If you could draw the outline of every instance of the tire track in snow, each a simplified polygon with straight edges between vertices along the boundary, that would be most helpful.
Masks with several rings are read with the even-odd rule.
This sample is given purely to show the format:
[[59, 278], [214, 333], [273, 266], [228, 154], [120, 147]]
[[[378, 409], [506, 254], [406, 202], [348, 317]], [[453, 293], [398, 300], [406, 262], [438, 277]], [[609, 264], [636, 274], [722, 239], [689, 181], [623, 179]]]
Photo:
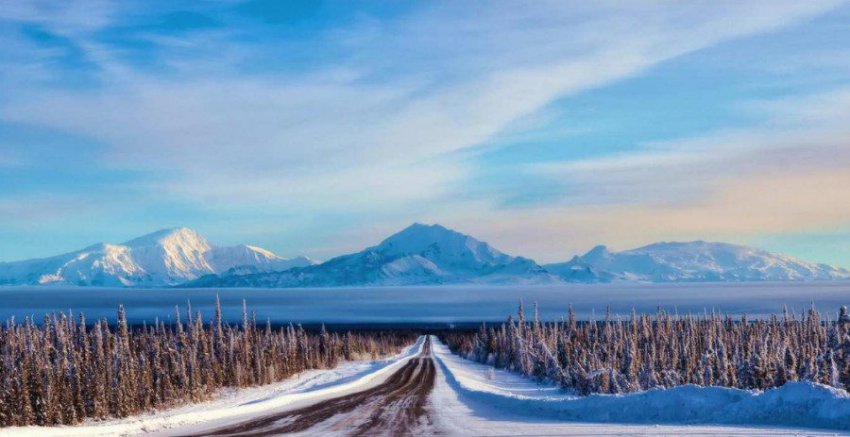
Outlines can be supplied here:
[[317, 404], [295, 410], [278, 413], [245, 421], [237, 424], [198, 434], [193, 434], [185, 437], [225, 436], [230, 437], [261, 437], [309, 431], [314, 428], [330, 425], [329, 433], [347, 435], [395, 435], [410, 434], [420, 427], [430, 425], [431, 421], [427, 407], [428, 397], [434, 385], [436, 374], [436, 369], [432, 355], [430, 338], [427, 338], [419, 355], [413, 358], [381, 384], [367, 390], [327, 400]]

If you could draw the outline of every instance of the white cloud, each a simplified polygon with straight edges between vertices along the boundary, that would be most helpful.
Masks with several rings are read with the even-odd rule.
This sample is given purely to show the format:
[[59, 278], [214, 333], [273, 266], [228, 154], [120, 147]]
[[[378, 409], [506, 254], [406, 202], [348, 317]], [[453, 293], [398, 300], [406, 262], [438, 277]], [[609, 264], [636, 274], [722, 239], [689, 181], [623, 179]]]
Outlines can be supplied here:
[[[113, 14], [100, 8], [90, 24], [75, 12], [50, 14], [41, 21], [75, 37], [102, 64], [104, 81], [98, 89], [81, 91], [25, 90], [0, 112], [6, 120], [40, 125], [94, 138], [108, 146], [108, 162], [115, 167], [159, 171], [175, 175], [162, 190], [177, 195], [240, 204], [262, 200], [277, 208], [307, 207], [334, 210], [357, 203], [365, 209], [400, 205], [441, 195], [448, 186], [460, 184], [475, 169], [449, 159], [451, 153], [481, 145], [512, 122], [537, 111], [555, 99], [628, 77], [667, 59], [743, 35], [767, 31], [825, 11], [832, 3], [799, 2], [683, 5], [660, 4], [590, 6], [586, 3], [540, 2], [534, 6], [496, 4], [478, 8], [446, 3], [404, 20], [350, 29], [345, 44], [356, 55], [316, 72], [238, 76], [226, 63], [243, 50], [254, 53], [258, 48], [212, 38], [224, 63], [211, 75], [209, 60], [189, 57], [176, 75], [155, 76], [122, 63], [104, 46], [78, 35], [109, 22]], [[39, 14], [22, 9], [15, 16], [34, 21]], [[165, 49], [166, 62], [181, 62]], [[199, 52], [206, 53], [203, 42], [193, 41]]]
[[568, 162], [536, 164], [529, 167], [529, 171], [558, 182], [571, 189], [571, 193], [561, 198], [560, 203], [600, 204], [600, 199], [619, 205], [642, 204], [669, 204], [697, 200], [732, 179], [749, 175], [782, 171], [800, 173], [850, 167], [850, 127], [847, 116], [850, 106], [850, 89], [841, 88], [819, 94], [772, 101], [753, 102], [746, 107], [757, 108], [768, 117], [765, 122], [748, 128], [721, 131], [696, 137], [649, 144], [642, 150]]
[[473, 229], [505, 248], [520, 253], [537, 254], [542, 261], [564, 260], [597, 244], [607, 242], [623, 249], [664, 239], [710, 239], [746, 242], [762, 236], [804, 232], [827, 232], [846, 228], [850, 220], [850, 139], [850, 93], [844, 87], [820, 94], [751, 105], [771, 114], [763, 125], [654, 144], [641, 151], [571, 162], [533, 166], [530, 170], [570, 188], [563, 197], [546, 204], [515, 209], [500, 209], [492, 205], [480, 206], [492, 218], [483, 223], [475, 219], [483, 214], [482, 210], [464, 209], [451, 216], [450, 220], [461, 228]]
[[850, 167], [832, 172], [743, 177], [735, 180], [729, 180], [707, 196], [688, 203], [674, 206], [643, 204], [625, 207], [621, 205], [555, 206], [487, 212], [488, 220], [480, 220], [481, 211], [464, 211], [448, 218], [448, 222], [459, 229], [466, 229], [503, 250], [516, 253], [533, 255], [540, 262], [565, 261], [575, 254], [584, 252], [596, 244], [607, 243], [618, 249], [626, 249], [662, 240], [693, 240], [700, 239], [747, 242], [758, 236], [805, 232], [826, 232], [844, 228], [850, 220], [850, 195], [842, 188], [850, 185]]
[[48, 194], [44, 195], [18, 196], [7, 198], [0, 198], [0, 227], [7, 231], [12, 230], [21, 230], [36, 224], [41, 225], [50, 223], [60, 224], [72, 217], [93, 216], [98, 211], [103, 211], [103, 206], [88, 204], [73, 196], [64, 196]]
[[0, 20], [38, 24], [47, 28], [54, 32], [71, 37], [84, 35], [89, 32], [101, 29], [113, 22], [117, 7], [114, 3], [107, 0], [74, 0], [62, 2], [56, 2], [40, 0], [24, 2], [10, 0], [0, 3]]
[[[722, 199], [733, 175], [753, 170], [750, 160], [787, 143], [766, 131], [733, 132], [674, 144], [655, 144], [646, 152], [534, 169], [554, 175], [584, 189], [586, 197], [568, 200], [590, 206], [580, 209], [563, 203], [524, 210], [499, 210], [496, 199], [452, 200], [452, 193], [477, 172], [473, 163], [457, 159], [457, 152], [476, 149], [517, 120], [535, 114], [553, 101], [642, 73], [667, 60], [742, 36], [772, 31], [828, 11], [836, 2], [749, 2], [649, 3], [555, 2], [475, 4], [455, 3], [428, 4], [425, 11], [390, 21], [365, 20], [354, 26], [332, 31], [315, 47], [295, 48], [345, 54], [333, 62], [310, 60], [317, 65], [286, 68], [287, 50], [293, 49], [291, 42], [277, 46], [245, 44], [228, 31], [209, 31], [164, 39], [148, 35], [158, 67], [154, 70], [123, 61], [125, 53], [92, 36], [121, 19], [108, 3], [49, 10], [20, 5], [0, 13], [0, 19], [35, 22], [74, 41], [97, 66], [97, 87], [66, 89], [39, 85], [45, 78], [65, 73], [49, 64], [50, 52], [22, 63], [29, 46], [21, 45], [15, 57], [17, 86], [7, 91], [9, 99], [0, 104], [0, 117], [7, 121], [42, 127], [92, 139], [104, 147], [103, 161], [94, 164], [153, 173], [159, 178], [149, 182], [148, 190], [216, 210], [255, 208], [263, 212], [309, 211], [311, 215], [359, 214], [358, 224], [344, 244], [351, 249], [375, 242], [373, 237], [415, 220], [444, 222], [489, 238], [515, 252], [557, 259], [570, 248], [552, 247], [555, 240], [577, 249], [610, 237], [625, 242], [654, 237], [661, 208], [692, 203], [694, 199]], [[645, 211], [632, 214], [622, 209], [622, 199], [638, 202]], [[823, 158], [842, 145], [823, 141]], [[28, 66], [38, 71], [38, 83], [29, 80]], [[259, 62], [274, 64], [274, 68], [251, 68]], [[322, 242], [329, 252], [340, 244], [327, 241]], [[790, 144], [787, 153], [806, 151]], [[601, 197], [613, 206], [597, 205]]]

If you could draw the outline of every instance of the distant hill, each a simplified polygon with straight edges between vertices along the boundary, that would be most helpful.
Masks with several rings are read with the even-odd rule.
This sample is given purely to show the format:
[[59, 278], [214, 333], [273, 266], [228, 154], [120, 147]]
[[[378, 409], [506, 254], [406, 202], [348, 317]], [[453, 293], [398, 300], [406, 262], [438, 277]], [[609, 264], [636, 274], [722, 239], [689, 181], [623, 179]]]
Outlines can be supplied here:
[[575, 279], [593, 282], [606, 282], [614, 280], [661, 282], [704, 281], [804, 281], [845, 279], [850, 278], [850, 270], [823, 264], [817, 264], [745, 246], [723, 243], [696, 241], [692, 242], [667, 242], [651, 244], [640, 248], [614, 253], [604, 246], [598, 246], [582, 256], [578, 256], [565, 263], [550, 264], [543, 266], [549, 271], [557, 274], [566, 280], [572, 280], [577, 275], [584, 275]]
[[436, 225], [413, 224], [376, 245], [359, 252], [334, 258], [322, 264], [280, 272], [275, 272], [246, 275], [208, 275], [185, 285], [192, 287], [320, 287], [374, 285], [417, 285], [471, 283], [504, 284], [522, 284], [557, 283], [562, 279], [548, 272], [530, 259], [507, 255], [487, 244], [467, 235]]
[[566, 262], [540, 265], [528, 258], [505, 254], [485, 242], [442, 226], [416, 223], [362, 251], [333, 258], [320, 264], [306, 257], [287, 259], [261, 248], [245, 245], [221, 247], [212, 245], [198, 233], [188, 228], [165, 229], [119, 244], [97, 244], [78, 251], [52, 257], [0, 264], [0, 285], [42, 285], [57, 284], [91, 286], [269, 287], [403, 286], [408, 285], [470, 284], [554, 284], [570, 282], [593, 283], [620, 281], [666, 282], [757, 281], [805, 281], [850, 279], [850, 270], [810, 262], [745, 246], [712, 242], [663, 242], [618, 252], [599, 246]]
[[0, 284], [33, 285], [60, 284], [90, 286], [163, 286], [180, 284], [207, 274], [224, 272], [230, 269], [256, 272], [260, 271], [281, 270], [314, 264], [307, 258], [284, 259], [262, 248], [245, 245], [223, 247], [213, 246], [197, 232], [187, 228], [175, 228], [162, 230], [119, 244], [102, 243], [93, 245], [78, 251], [52, 257], [14, 262], [0, 263]]

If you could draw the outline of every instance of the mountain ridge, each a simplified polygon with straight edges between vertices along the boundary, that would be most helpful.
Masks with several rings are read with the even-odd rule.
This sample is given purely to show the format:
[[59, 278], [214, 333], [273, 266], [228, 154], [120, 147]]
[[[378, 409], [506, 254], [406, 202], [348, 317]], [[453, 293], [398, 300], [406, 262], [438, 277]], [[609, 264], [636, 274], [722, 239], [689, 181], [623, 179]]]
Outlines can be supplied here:
[[78, 250], [50, 257], [0, 263], [0, 285], [47, 285], [52, 284], [93, 286], [163, 286], [176, 285], [212, 273], [219, 273], [228, 269], [249, 266], [254, 269], [275, 270], [305, 265], [313, 261], [303, 257], [288, 259], [280, 257], [267, 250], [248, 245], [226, 246], [214, 246], [193, 229], [181, 227], [163, 229], [132, 239], [120, 244], [97, 243]]
[[664, 282], [772, 281], [850, 280], [850, 270], [821, 263], [814, 263], [742, 245], [698, 240], [686, 242], [660, 242], [617, 252], [603, 245], [596, 246], [584, 254], [573, 256], [569, 261], [542, 265], [529, 258], [509, 255], [478, 239], [438, 224], [415, 223], [360, 251], [338, 256], [320, 263], [306, 257], [282, 258], [265, 249], [252, 245], [214, 246], [194, 230], [185, 227], [164, 229], [116, 244], [98, 243], [77, 251], [46, 258], [0, 263], [0, 285], [49, 284], [142, 287], [174, 286], [191, 287], [311, 287], [466, 284], [524, 284], [601, 283], [619, 281]]
[[549, 270], [561, 272], [583, 268], [605, 273], [598, 282], [609, 282], [615, 280], [624, 280], [654, 282], [765, 281], [834, 280], [850, 279], [850, 270], [821, 263], [814, 263], [743, 245], [698, 240], [687, 242], [660, 242], [618, 252], [614, 252], [602, 245], [595, 247], [582, 256], [575, 256], [568, 262], [543, 265]]
[[335, 257], [319, 265], [279, 272], [260, 273], [244, 277], [234, 276], [207, 276], [184, 285], [190, 287], [219, 286], [296, 287], [359, 286], [368, 285], [432, 285], [458, 283], [554, 283], [560, 280], [530, 259], [508, 255], [479, 240], [436, 224], [432, 225], [415, 223], [376, 244], [359, 252]]
[[528, 258], [508, 255], [477, 239], [437, 224], [430, 225], [414, 224], [359, 252], [335, 257], [320, 265], [292, 269], [284, 272], [270, 272], [230, 276], [209, 275], [183, 285], [189, 287], [325, 287], [344, 286], [470, 284], [516, 284], [601, 283], [618, 281], [669, 282], [705, 281], [768, 281], [833, 280], [850, 278], [850, 270], [808, 262], [746, 246], [701, 241], [683, 242], [661, 242], [622, 252], [614, 252], [604, 245], [597, 246], [581, 256], [577, 255], [567, 262], [540, 265]]

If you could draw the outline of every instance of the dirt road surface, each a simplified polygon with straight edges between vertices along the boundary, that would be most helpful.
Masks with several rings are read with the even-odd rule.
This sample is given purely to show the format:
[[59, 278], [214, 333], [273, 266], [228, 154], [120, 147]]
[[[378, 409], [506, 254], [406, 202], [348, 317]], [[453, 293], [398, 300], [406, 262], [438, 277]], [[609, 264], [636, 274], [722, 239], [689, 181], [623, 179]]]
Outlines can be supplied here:
[[199, 434], [184, 437], [223, 436], [272, 436], [296, 433], [315, 435], [377, 436], [392, 436], [426, 434], [434, 434], [434, 430], [430, 430], [432, 423], [427, 407], [428, 397], [434, 385], [436, 370], [431, 351], [430, 338], [427, 338], [420, 354], [413, 358], [381, 384], [363, 391], [331, 399], [300, 409], [272, 414]]

